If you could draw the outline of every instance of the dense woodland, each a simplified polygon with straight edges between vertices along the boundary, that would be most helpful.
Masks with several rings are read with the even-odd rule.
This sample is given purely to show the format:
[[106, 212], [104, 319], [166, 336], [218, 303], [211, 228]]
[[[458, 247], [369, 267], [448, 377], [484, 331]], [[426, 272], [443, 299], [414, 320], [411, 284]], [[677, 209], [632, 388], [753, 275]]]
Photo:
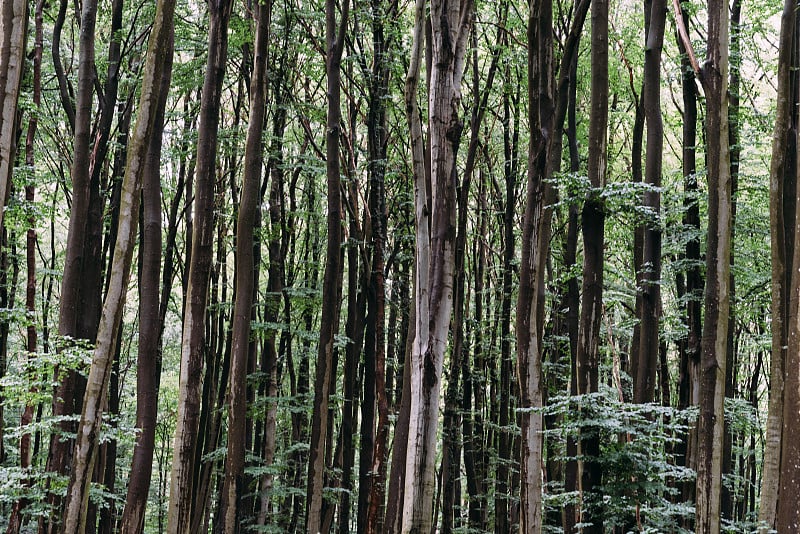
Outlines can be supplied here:
[[734, 0], [554, 0], [319, 0], [1, 0], [0, 5], [0, 458], [0, 527], [8, 533], [455, 533], [800, 532], [800, 188], [800, 18], [796, 1]]

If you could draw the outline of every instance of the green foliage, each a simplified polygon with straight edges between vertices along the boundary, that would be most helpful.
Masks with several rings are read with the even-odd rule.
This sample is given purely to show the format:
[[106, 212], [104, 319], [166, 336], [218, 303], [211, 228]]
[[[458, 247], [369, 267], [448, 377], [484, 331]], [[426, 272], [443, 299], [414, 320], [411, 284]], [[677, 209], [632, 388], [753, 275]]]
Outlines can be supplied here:
[[[583, 506], [593, 508], [603, 516], [607, 528], [616, 527], [628, 529], [638, 525], [645, 532], [659, 532], [666, 528], [675, 532], [688, 532], [678, 526], [694, 513], [692, 505], [679, 502], [677, 486], [694, 480], [694, 471], [675, 464], [675, 445], [683, 439], [697, 416], [697, 409], [681, 410], [656, 404], [639, 405], [620, 401], [615, 390], [604, 386], [599, 393], [575, 396], [558, 396], [550, 399], [544, 414], [558, 421], [556, 427], [545, 432], [546, 437], [557, 442], [557, 461], [566, 462], [589, 459], [584, 455], [566, 456], [566, 441], [595, 436], [601, 439], [601, 453], [598, 459], [603, 471], [602, 484], [597, 495], [583, 495]], [[547, 510], [558, 510], [568, 503], [580, 505], [577, 494], [564, 493], [561, 485], [549, 485], [544, 505]], [[550, 525], [551, 532], [560, 532], [559, 527]]]

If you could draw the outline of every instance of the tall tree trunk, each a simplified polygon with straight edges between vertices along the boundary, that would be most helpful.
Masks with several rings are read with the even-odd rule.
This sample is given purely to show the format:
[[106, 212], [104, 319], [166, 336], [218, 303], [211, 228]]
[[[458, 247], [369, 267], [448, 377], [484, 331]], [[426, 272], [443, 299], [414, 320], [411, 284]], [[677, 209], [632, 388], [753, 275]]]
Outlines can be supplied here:
[[701, 76], [706, 96], [707, 108], [706, 126], [708, 190], [709, 194], [706, 266], [707, 280], [704, 301], [704, 321], [701, 348], [701, 374], [696, 510], [696, 533], [715, 534], [720, 531], [721, 466], [724, 419], [723, 415], [724, 386], [727, 348], [729, 303], [731, 230], [731, 184], [728, 121], [728, 1], [714, 0], [709, 3], [707, 60]]
[[[605, 208], [599, 190], [605, 186], [607, 158], [608, 88], [608, 1], [601, 0], [592, 3], [591, 12], [592, 23], [591, 36], [591, 107], [589, 123], [589, 144], [588, 175], [593, 191], [584, 203], [582, 218], [584, 251], [582, 295], [576, 363], [577, 385], [578, 392], [581, 396], [598, 392], [599, 358], [599, 330], [602, 313]], [[603, 532], [603, 518], [601, 497], [595, 494], [601, 485], [600, 443], [599, 428], [589, 427], [581, 431], [579, 454], [584, 457], [581, 485], [584, 501], [582, 522], [592, 524], [583, 530], [591, 534]]]
[[128, 283], [138, 221], [139, 191], [150, 139], [153, 134], [164, 66], [164, 55], [171, 38], [174, 9], [174, 1], [162, 0], [157, 5], [155, 20], [147, 53], [139, 105], [139, 115], [131, 138], [120, 204], [120, 215], [108, 290], [89, 374], [81, 419], [79, 424], [72, 471], [67, 493], [67, 507], [62, 530], [65, 534], [85, 532], [89, 494], [89, 486], [97, 452], [105, 394], [108, 389], [113, 355], [118, 340]]
[[645, 182], [649, 187], [643, 194], [643, 204], [652, 220], [646, 220], [643, 235], [643, 252], [641, 270], [639, 274], [641, 296], [638, 356], [634, 388], [634, 401], [638, 403], [653, 402], [659, 356], [659, 322], [661, 311], [661, 241], [660, 196], [663, 142], [663, 129], [661, 113], [660, 84], [661, 59], [667, 10], [665, 0], [652, 0], [650, 4], [649, 25], [645, 49], [644, 78], [642, 99], [647, 129], [646, 143]]
[[[161, 152], [166, 104], [171, 78], [174, 35], [166, 45], [159, 97], [153, 133], [149, 140], [148, 152], [142, 182], [142, 204], [143, 216], [141, 232], [139, 295], [139, 335], [137, 369], [137, 402], [136, 425], [139, 431], [134, 449], [129, 483], [119, 531], [125, 534], [142, 534], [144, 527], [145, 513], [149, 495], [158, 415], [158, 394], [160, 377], [164, 318], [160, 312], [161, 303], [159, 298], [162, 251], [161, 176]], [[172, 276], [166, 272], [171, 260], [165, 259], [165, 276]], [[179, 186], [175, 195], [181, 197]]]
[[342, 241], [341, 221], [342, 217], [339, 143], [341, 115], [341, 59], [344, 47], [350, 1], [343, 0], [338, 28], [336, 20], [337, 0], [326, 0], [325, 7], [326, 19], [326, 63], [328, 103], [327, 110], [326, 151], [327, 207], [327, 238], [326, 263], [323, 284], [323, 306], [321, 320], [319, 350], [316, 368], [314, 395], [314, 410], [312, 424], [308, 477], [306, 531], [310, 534], [316, 534], [320, 531], [322, 515], [325, 457], [328, 427], [328, 407], [330, 391], [331, 373], [336, 371], [333, 367], [334, 339], [338, 329], [342, 270], [340, 249]]
[[466, 49], [474, 15], [472, 0], [463, 0], [450, 4], [436, 0], [431, 1], [430, 90], [428, 97], [430, 148], [430, 179], [424, 172], [420, 114], [415, 102], [421, 52], [423, 5], [417, 2], [411, 64], [406, 82], [406, 107], [411, 127], [414, 166], [417, 237], [416, 250], [416, 308], [417, 316], [415, 338], [411, 359], [411, 400], [402, 528], [403, 532], [428, 532], [432, 527], [435, 478], [436, 437], [443, 362], [452, 310], [456, 205], [455, 185], [457, 178], [456, 157], [462, 130], [459, 114], [461, 87]]
[[[25, 50], [28, 22], [28, 2], [24, 0], [11, 0], [3, 2], [0, 8], [0, 207], [4, 207], [10, 190], [13, 170], [16, 161], [18, 113], [18, 102], [25, 62]], [[0, 227], [3, 222], [3, 213], [0, 209]]]
[[[26, 164], [30, 169], [34, 169], [35, 159], [34, 145], [38, 121], [38, 115], [41, 102], [41, 74], [43, 43], [43, 10], [44, 0], [36, 0], [34, 17], [35, 35], [33, 55], [33, 103], [36, 108], [32, 110], [28, 123], [25, 148]], [[28, 325], [26, 331], [26, 344], [27, 358], [31, 358], [37, 349], [36, 302], [36, 248], [37, 244], [36, 217], [32, 211], [27, 220], [29, 226], [26, 233], [26, 310]], [[20, 467], [24, 470], [29, 470], [32, 461], [31, 435], [26, 427], [33, 422], [34, 410], [34, 402], [26, 401], [20, 420], [20, 426], [23, 430], [19, 444]], [[19, 498], [12, 506], [12, 511], [8, 523], [7, 534], [18, 534], [22, 525], [22, 512], [27, 503], [24, 498]], [[25, 200], [29, 205], [33, 204], [35, 197], [35, 183], [32, 179], [25, 186]], [[36, 387], [31, 387], [30, 393], [34, 394], [38, 391]], [[30, 485], [30, 479], [26, 478], [25, 483], [27, 489]]]
[[[683, 254], [687, 264], [685, 279], [685, 299], [684, 318], [687, 330], [686, 338], [682, 342], [680, 357], [680, 372], [678, 388], [678, 407], [682, 409], [699, 404], [699, 386], [700, 346], [702, 334], [702, 311], [701, 306], [704, 283], [702, 272], [700, 241], [700, 218], [696, 161], [697, 123], [697, 93], [696, 76], [693, 70], [686, 45], [678, 33], [678, 44], [681, 52], [682, 82], [682, 97], [684, 112], [682, 130], [682, 167], [684, 195], [683, 206], [685, 210], [682, 223], [685, 232], [691, 236], [687, 240]], [[697, 434], [696, 429], [690, 429], [676, 448], [677, 461], [683, 466], [692, 468], [696, 467]], [[681, 495], [683, 500], [693, 500], [695, 484], [688, 482], [683, 484]], [[688, 23], [688, 16], [684, 13], [675, 14], [685, 27]]]
[[769, 403], [765, 438], [762, 483], [758, 520], [766, 526], [760, 533], [775, 528], [781, 483], [781, 449], [783, 445], [784, 383], [789, 338], [791, 306], [790, 296], [795, 283], [793, 273], [795, 238], [797, 157], [796, 90], [792, 90], [791, 74], [796, 56], [797, 41], [796, 4], [791, 0], [786, 0], [783, 6], [780, 31], [777, 79], [778, 89], [770, 171], [770, 221], [772, 274], [771, 279], [771, 342]]
[[[548, 0], [531, 0], [529, 7], [528, 30], [528, 109], [531, 132], [528, 154], [528, 178], [520, 273], [520, 287], [517, 304], [517, 368], [520, 392], [522, 440], [521, 445], [521, 462], [520, 531], [536, 534], [542, 531], [543, 515], [542, 503], [543, 421], [542, 414], [536, 410], [543, 406], [542, 367], [546, 264], [549, 248], [551, 209], [547, 206], [552, 187], [548, 185], [550, 156], [554, 119], [554, 102], [552, 12], [552, 2]], [[511, 233], [506, 239], [514, 239]]]
[[386, 121], [386, 98], [389, 92], [389, 80], [394, 40], [386, 36], [384, 18], [393, 23], [397, 15], [398, 3], [394, 0], [387, 4], [379, 0], [372, 0], [372, 27], [375, 58], [373, 65], [370, 88], [368, 131], [369, 170], [370, 182], [369, 210], [372, 223], [372, 255], [370, 279], [369, 302], [373, 309], [369, 316], [373, 322], [375, 363], [375, 383], [378, 417], [372, 459], [372, 481], [367, 501], [366, 534], [376, 534], [384, 531], [383, 510], [386, 488], [386, 476], [389, 433], [389, 401], [387, 387], [385, 328], [386, 291], [385, 286], [385, 263], [384, 258], [387, 235], [387, 223], [385, 182], [387, 151], [389, 133]]
[[250, 109], [244, 160], [244, 174], [238, 213], [236, 241], [236, 264], [235, 283], [236, 291], [233, 314], [233, 332], [229, 392], [230, 407], [222, 500], [221, 514], [226, 534], [243, 532], [243, 514], [239, 507], [244, 490], [245, 442], [247, 407], [247, 368], [249, 353], [253, 302], [255, 297], [254, 231], [259, 203], [259, 196], [263, 150], [262, 140], [266, 103], [267, 61], [271, 7], [270, 2], [256, 6], [256, 29], [253, 70], [250, 81]]
[[[728, 92], [729, 98], [728, 114], [729, 122], [729, 142], [731, 186], [731, 232], [730, 269], [730, 299], [729, 323], [726, 356], [725, 391], [724, 395], [726, 399], [735, 399], [737, 387], [737, 366], [738, 353], [736, 345], [736, 289], [734, 269], [735, 261], [735, 251], [738, 181], [741, 155], [740, 134], [740, 112], [741, 22], [742, 4], [741, 0], [733, 0], [730, 9], [730, 71]], [[726, 419], [723, 431], [724, 438], [722, 457], [722, 476], [733, 475], [734, 466], [733, 449], [733, 432], [729, 420]], [[730, 521], [734, 520], [735, 495], [732, 487], [722, 484], [721, 509], [722, 518]]]
[[214, 235], [214, 186], [216, 170], [217, 141], [222, 83], [224, 76], [228, 43], [228, 27], [232, 4], [231, 0], [209, 0], [209, 49], [201, 101], [197, 152], [191, 252], [182, 335], [180, 385], [171, 479], [167, 531], [171, 534], [182, 534], [188, 532], [193, 514], [192, 505], [196, 491], [193, 468], [198, 451], [196, 443], [199, 425], [203, 359], [205, 348], [205, 329]]
[[415, 294], [416, 290], [412, 284], [412, 296], [409, 300], [408, 325], [405, 342], [400, 353], [403, 357], [403, 370], [401, 396], [398, 417], [395, 425], [387, 501], [387, 505], [384, 522], [385, 531], [389, 534], [396, 534], [401, 532], [402, 526], [402, 516], [409, 430], [411, 399], [411, 357], [415, 335], [416, 313], [416, 301]]
[[[72, 168], [71, 166], [72, 199], [59, 307], [59, 335], [66, 338], [77, 337], [77, 323], [80, 312], [81, 297], [79, 292], [89, 210], [90, 192], [89, 175], [92, 102], [95, 62], [95, 29], [97, 6], [97, 0], [88, 0], [82, 3], [79, 46], [78, 82], [75, 103], [75, 119]], [[57, 418], [77, 413], [76, 383], [79, 379], [75, 371], [68, 370], [65, 378], [59, 382], [54, 393], [53, 413]], [[48, 471], [60, 474], [66, 473], [69, 466], [72, 444], [71, 440], [63, 440], [52, 436], [48, 458]], [[62, 507], [62, 499], [54, 494], [48, 499], [57, 515]], [[62, 432], [74, 432], [75, 424], [65, 421], [60, 424]], [[49, 524], [49, 532], [53, 532], [56, 524], [55, 520]]]

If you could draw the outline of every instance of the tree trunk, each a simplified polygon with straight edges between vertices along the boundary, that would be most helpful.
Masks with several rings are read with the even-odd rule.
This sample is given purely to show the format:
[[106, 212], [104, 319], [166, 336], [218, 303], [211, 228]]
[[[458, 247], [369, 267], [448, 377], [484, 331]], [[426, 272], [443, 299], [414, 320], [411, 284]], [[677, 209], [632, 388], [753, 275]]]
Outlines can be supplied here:
[[[72, 199], [59, 307], [59, 335], [65, 337], [77, 337], [77, 322], [81, 311], [80, 307], [81, 299], [79, 292], [87, 228], [90, 198], [89, 170], [92, 103], [95, 62], [95, 29], [97, 6], [97, 0], [88, 0], [82, 3], [79, 46], [78, 84], [76, 93], [73, 156], [71, 171], [72, 188]], [[58, 383], [53, 399], [53, 415], [57, 417], [71, 415], [77, 412], [76, 383], [80, 380], [75, 371], [68, 370], [65, 378]], [[51, 440], [48, 458], [48, 471], [60, 474], [66, 473], [69, 466], [73, 442], [69, 440], [61, 440], [54, 436]], [[48, 499], [55, 513], [59, 515], [62, 505], [62, 499], [54, 494]], [[75, 432], [75, 423], [61, 422], [61, 432]], [[54, 521], [47, 531], [54, 532]]]
[[421, 131], [421, 120], [416, 103], [416, 92], [422, 46], [424, 3], [417, 2], [411, 64], [406, 82], [406, 108], [411, 128], [414, 168], [417, 239], [416, 248], [416, 308], [417, 316], [415, 338], [411, 359], [411, 400], [402, 528], [402, 532], [428, 532], [432, 528], [435, 479], [436, 436], [438, 423], [438, 410], [444, 353], [446, 348], [452, 307], [456, 210], [455, 185], [457, 176], [456, 157], [462, 129], [459, 114], [461, 87], [466, 47], [473, 20], [473, 1], [467, 0], [447, 4], [439, 0], [432, 0], [431, 5], [431, 53], [430, 90], [428, 99], [430, 147], [430, 179], [424, 170]]
[[375, 382], [378, 415], [371, 470], [373, 476], [367, 501], [366, 534], [376, 534], [384, 531], [383, 510], [386, 488], [386, 476], [389, 435], [389, 401], [387, 387], [385, 328], [386, 291], [385, 287], [384, 256], [387, 237], [387, 224], [385, 180], [387, 151], [389, 133], [386, 121], [386, 98], [389, 92], [390, 66], [393, 55], [392, 50], [395, 40], [386, 36], [383, 20], [394, 21], [397, 15], [398, 3], [394, 0], [387, 4], [379, 0], [372, 0], [372, 27], [375, 58], [371, 78], [368, 129], [369, 172], [370, 182], [369, 210], [372, 223], [372, 257], [370, 279], [369, 304], [373, 309], [369, 319], [374, 323], [374, 332]]
[[[599, 330], [602, 313], [605, 207], [599, 190], [605, 186], [607, 157], [608, 89], [608, 2], [603, 0], [592, 3], [591, 12], [592, 23], [591, 36], [591, 106], [589, 124], [589, 146], [588, 175], [593, 190], [583, 206], [582, 224], [584, 248], [582, 295], [576, 363], [578, 393], [582, 395], [598, 392], [599, 358]], [[600, 445], [599, 428], [590, 427], [582, 429], [578, 453], [584, 456], [581, 489], [583, 496], [583, 523], [592, 523], [583, 530], [591, 534], [603, 532], [603, 520], [601, 496], [592, 494], [598, 491], [601, 483], [602, 469], [599, 459]]]
[[181, 365], [178, 408], [174, 445], [167, 530], [171, 534], [183, 534], [188, 532], [193, 514], [192, 505], [195, 495], [194, 467], [199, 423], [203, 359], [205, 348], [205, 328], [214, 236], [213, 202], [221, 92], [227, 55], [228, 29], [232, 4], [231, 0], [209, 0], [210, 27], [209, 32], [209, 51], [201, 102], [197, 151], [192, 239], [181, 348]]
[[707, 141], [707, 168], [709, 197], [706, 266], [707, 279], [704, 302], [704, 321], [701, 347], [700, 406], [696, 509], [696, 533], [701, 534], [717, 534], [720, 530], [721, 464], [724, 420], [723, 413], [724, 387], [727, 347], [729, 303], [731, 230], [731, 186], [728, 121], [728, 2], [713, 0], [709, 4], [707, 61], [702, 73], [707, 105], [706, 131]]
[[[142, 200], [143, 216], [141, 232], [139, 295], [139, 335], [137, 369], [137, 403], [136, 426], [140, 429], [134, 449], [129, 483], [120, 528], [122, 534], [141, 534], [144, 528], [145, 514], [149, 493], [158, 417], [158, 395], [161, 365], [161, 341], [165, 318], [160, 313], [161, 304], [159, 297], [162, 254], [161, 195], [161, 152], [166, 103], [171, 77], [174, 34], [170, 35], [165, 52], [159, 97], [153, 133], [149, 140], [146, 165], [142, 179]], [[169, 261], [165, 259], [165, 277], [167, 268]], [[176, 195], [180, 198], [180, 187]]]
[[794, 282], [792, 265], [794, 261], [797, 157], [796, 92], [791, 89], [791, 71], [794, 67], [797, 32], [795, 3], [790, 0], [784, 2], [781, 22], [777, 77], [778, 90], [770, 172], [770, 221], [772, 274], [771, 283], [771, 335], [770, 380], [769, 403], [765, 438], [762, 483], [758, 520], [767, 526], [759, 532], [764, 532], [776, 526], [779, 490], [781, 483], [781, 448], [785, 442], [783, 438], [784, 386], [787, 352], [789, 343], [790, 317], [790, 297]]
[[[29, 226], [26, 233], [26, 309], [28, 324], [26, 332], [26, 344], [27, 358], [31, 358], [37, 349], [36, 304], [36, 247], [37, 243], [36, 218], [32, 211], [27, 220]], [[35, 108], [29, 117], [25, 149], [27, 166], [33, 170], [35, 162], [34, 144], [38, 122], [38, 115], [41, 102], [41, 74], [43, 43], [43, 0], [37, 0], [35, 6], [35, 36], [33, 56], [33, 103]], [[33, 422], [34, 410], [34, 403], [29, 401], [25, 403], [20, 420], [20, 426], [23, 430], [19, 443], [20, 467], [24, 470], [30, 469], [32, 458], [31, 451], [31, 433], [25, 428]], [[24, 498], [19, 498], [12, 506], [11, 516], [8, 521], [7, 534], [18, 534], [22, 525], [22, 512], [27, 503]], [[35, 197], [35, 183], [32, 179], [25, 187], [25, 202], [32, 207]], [[37, 394], [37, 388], [31, 387], [30, 394]], [[25, 484], [26, 488], [30, 487], [30, 480], [26, 479]]]
[[139, 190], [150, 139], [153, 133], [164, 66], [164, 55], [171, 37], [175, 2], [162, 0], [157, 5], [157, 11], [146, 58], [139, 107], [139, 115], [130, 142], [120, 205], [120, 216], [108, 291], [104, 307], [91, 367], [87, 381], [87, 388], [75, 446], [74, 463], [67, 493], [67, 507], [62, 530], [65, 534], [85, 532], [89, 494], [89, 486], [96, 456], [105, 394], [109, 384], [112, 360], [119, 333], [124, 306], [138, 221]]
[[321, 320], [319, 350], [316, 367], [310, 453], [308, 472], [306, 531], [310, 534], [317, 534], [321, 529], [325, 461], [328, 429], [328, 407], [330, 391], [331, 373], [336, 371], [333, 367], [334, 339], [338, 329], [342, 271], [340, 250], [342, 241], [341, 220], [342, 216], [339, 143], [341, 114], [341, 59], [344, 46], [350, 0], [343, 1], [341, 18], [337, 29], [336, 16], [336, 0], [326, 0], [326, 51], [327, 93], [328, 97], [326, 141], [327, 213], [327, 238], [326, 261], [323, 283], [323, 306]]
[[263, 150], [262, 140], [266, 103], [267, 59], [271, 3], [257, 5], [256, 14], [256, 29], [253, 70], [250, 81], [250, 109], [244, 160], [244, 175], [238, 214], [236, 241], [236, 267], [235, 282], [236, 292], [233, 314], [233, 332], [229, 392], [230, 403], [222, 505], [220, 512], [224, 525], [225, 534], [243, 532], [243, 514], [239, 507], [244, 490], [245, 442], [247, 407], [247, 367], [249, 355], [252, 311], [255, 296], [254, 231], [259, 203], [259, 196]]
[[[521, 426], [522, 430], [521, 461], [520, 532], [537, 533], [542, 532], [542, 506], [543, 418], [540, 412], [534, 411], [543, 406], [542, 362], [545, 303], [545, 266], [549, 248], [551, 209], [547, 206], [552, 189], [548, 186], [551, 140], [554, 122], [553, 39], [552, 30], [552, 2], [532, 0], [529, 5], [528, 32], [528, 109], [531, 132], [528, 154], [528, 179], [520, 271], [520, 287], [517, 304], [517, 368], [520, 392]], [[513, 239], [513, 232], [506, 238]]]
[[[16, 159], [18, 101], [25, 63], [25, 49], [28, 21], [28, 2], [24, 0], [9, 0], [3, 2], [0, 12], [0, 208], [4, 207], [10, 190], [13, 170]], [[0, 227], [3, 222], [3, 210], [0, 209]]]
[[659, 322], [661, 311], [661, 241], [660, 196], [663, 142], [663, 129], [661, 113], [660, 84], [661, 59], [666, 19], [666, 0], [652, 0], [645, 50], [643, 94], [642, 100], [647, 128], [646, 144], [645, 183], [649, 186], [643, 195], [643, 205], [648, 212], [643, 235], [643, 250], [641, 270], [637, 277], [640, 281], [641, 302], [636, 371], [634, 390], [634, 401], [638, 403], [648, 403], [653, 401], [659, 357]]

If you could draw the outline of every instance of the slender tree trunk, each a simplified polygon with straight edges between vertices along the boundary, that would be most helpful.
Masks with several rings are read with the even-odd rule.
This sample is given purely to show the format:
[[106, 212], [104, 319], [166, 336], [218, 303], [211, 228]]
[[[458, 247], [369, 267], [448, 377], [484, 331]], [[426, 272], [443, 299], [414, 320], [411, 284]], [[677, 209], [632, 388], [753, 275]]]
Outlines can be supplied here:
[[249, 355], [252, 311], [256, 288], [254, 274], [255, 270], [253, 250], [254, 232], [259, 202], [263, 148], [262, 140], [266, 103], [267, 59], [271, 3], [257, 5], [256, 11], [256, 30], [253, 71], [250, 82], [250, 109], [244, 160], [244, 175], [238, 214], [236, 241], [236, 272], [235, 276], [236, 292], [233, 314], [233, 339], [229, 391], [230, 402], [228, 431], [221, 513], [225, 534], [232, 534], [243, 531], [244, 515], [240, 509], [241, 498], [245, 490], [244, 479], [246, 418], [247, 414], [247, 367]]
[[724, 386], [727, 348], [730, 280], [731, 216], [731, 184], [728, 121], [728, 2], [713, 0], [709, 4], [707, 61], [702, 73], [707, 105], [706, 123], [709, 206], [706, 264], [707, 279], [704, 302], [704, 321], [701, 347], [700, 406], [696, 509], [696, 533], [701, 534], [717, 534], [720, 530], [721, 467], [724, 419], [723, 414]]
[[770, 221], [772, 274], [771, 283], [771, 330], [770, 385], [768, 414], [765, 438], [762, 482], [758, 521], [766, 526], [760, 532], [775, 528], [781, 483], [781, 450], [785, 442], [782, 435], [784, 424], [784, 383], [790, 326], [790, 297], [794, 282], [793, 270], [795, 242], [797, 132], [795, 120], [797, 96], [791, 88], [791, 76], [797, 43], [796, 6], [794, 1], [788, 0], [784, 2], [781, 20], [777, 78], [778, 90], [774, 132], [772, 142], [772, 157], [770, 169]]
[[209, 0], [210, 27], [209, 32], [209, 51], [201, 102], [197, 151], [191, 256], [188, 277], [181, 349], [181, 364], [178, 414], [174, 444], [167, 529], [170, 534], [183, 534], [188, 532], [193, 514], [192, 505], [196, 492], [193, 468], [198, 451], [196, 442], [199, 426], [203, 357], [205, 349], [205, 328], [214, 236], [213, 203], [221, 91], [227, 55], [228, 29], [232, 4], [231, 0]]
[[328, 97], [326, 143], [327, 211], [327, 240], [326, 263], [323, 284], [323, 304], [320, 333], [319, 352], [316, 367], [314, 402], [308, 475], [306, 530], [309, 534], [316, 534], [320, 532], [322, 516], [325, 457], [328, 427], [328, 406], [330, 391], [331, 373], [336, 371], [333, 367], [334, 338], [338, 330], [342, 267], [340, 250], [342, 240], [341, 221], [340, 168], [339, 143], [341, 115], [341, 89], [340, 85], [341, 63], [350, 2], [343, 0], [341, 17], [337, 28], [336, 15], [337, 9], [336, 0], [326, 0], [326, 51], [327, 93]]
[[[582, 218], [584, 253], [582, 295], [576, 363], [578, 393], [582, 395], [598, 392], [599, 358], [599, 329], [602, 312], [605, 208], [599, 190], [605, 186], [607, 158], [608, 87], [608, 3], [604, 0], [592, 2], [591, 13], [592, 22], [591, 37], [591, 107], [589, 123], [589, 145], [588, 176], [594, 191], [584, 203]], [[583, 530], [591, 534], [604, 532], [601, 496], [595, 494], [601, 485], [602, 468], [599, 460], [600, 450], [600, 438], [598, 429], [590, 427], [582, 430], [578, 453], [584, 456], [581, 489], [583, 496], [583, 523], [592, 523]]]
[[[32, 110], [28, 123], [25, 151], [26, 155], [26, 164], [30, 169], [34, 169], [35, 159], [34, 144], [38, 122], [38, 115], [41, 102], [41, 74], [43, 43], [43, 0], [37, 0], [34, 14], [35, 35], [33, 55], [33, 103], [36, 108]], [[32, 211], [27, 220], [29, 226], [26, 233], [26, 310], [28, 325], [26, 331], [26, 349], [29, 360], [37, 349], [36, 302], [36, 247], [37, 243], [36, 218]], [[26, 427], [33, 422], [34, 410], [34, 402], [26, 401], [20, 420], [20, 426], [23, 430], [19, 444], [20, 467], [24, 470], [29, 470], [32, 460], [31, 435]], [[14, 502], [8, 523], [7, 534], [18, 534], [22, 525], [22, 512], [27, 503], [23, 497]], [[35, 182], [32, 178], [25, 186], [25, 201], [32, 207], [35, 197]], [[32, 387], [29, 393], [36, 394], [38, 388]], [[26, 478], [25, 487], [30, 487], [30, 480]]]
[[[520, 274], [520, 288], [517, 304], [517, 369], [521, 397], [520, 402], [522, 426], [521, 462], [520, 531], [536, 534], [542, 531], [543, 515], [542, 505], [543, 419], [541, 413], [534, 411], [543, 406], [542, 367], [546, 264], [549, 246], [551, 209], [546, 205], [550, 195], [549, 176], [549, 152], [554, 121], [553, 39], [552, 30], [552, 2], [532, 0], [529, 5], [528, 34], [528, 80], [529, 120], [531, 127], [528, 156], [528, 179]], [[511, 233], [506, 239], [514, 239]]]
[[[159, 298], [162, 251], [161, 177], [160, 172], [162, 139], [167, 98], [171, 77], [174, 35], [166, 45], [159, 97], [153, 133], [148, 142], [148, 151], [142, 181], [142, 200], [143, 216], [141, 234], [139, 292], [139, 330], [137, 372], [137, 406], [136, 425], [139, 431], [134, 449], [129, 483], [119, 531], [124, 534], [142, 534], [144, 527], [145, 513], [149, 495], [158, 415], [158, 395], [161, 365], [161, 343], [164, 319], [160, 313], [161, 302]], [[168, 264], [172, 262], [165, 259], [165, 277]], [[180, 187], [176, 195], [180, 197]]]
[[385, 181], [387, 152], [389, 133], [386, 121], [386, 98], [389, 92], [389, 80], [394, 40], [385, 36], [384, 17], [391, 23], [397, 16], [398, 4], [395, 0], [385, 4], [379, 0], [374, 0], [372, 4], [372, 25], [375, 59], [372, 72], [368, 129], [368, 140], [370, 185], [369, 208], [372, 225], [372, 257], [370, 279], [370, 295], [369, 304], [374, 308], [370, 316], [374, 324], [374, 343], [375, 365], [375, 382], [378, 417], [372, 459], [372, 481], [367, 501], [366, 534], [376, 534], [384, 531], [383, 510], [386, 487], [387, 458], [389, 437], [389, 401], [387, 387], [385, 316], [386, 301], [384, 253], [387, 236], [387, 222]]
[[[687, 265], [685, 288], [685, 317], [687, 333], [681, 355], [678, 405], [681, 409], [699, 404], [699, 386], [700, 346], [702, 335], [702, 311], [701, 306], [704, 283], [702, 272], [700, 241], [700, 219], [696, 162], [697, 122], [697, 93], [696, 76], [692, 68], [685, 44], [679, 37], [678, 42], [682, 55], [682, 98], [684, 109], [682, 132], [682, 167], [684, 190], [684, 214], [683, 221], [684, 231], [692, 235], [686, 242], [684, 254]], [[697, 436], [696, 429], [690, 429], [676, 450], [681, 466], [696, 468]], [[681, 492], [682, 500], [692, 500], [695, 488], [694, 483], [684, 483]], [[688, 16], [684, 13], [680, 15], [684, 25], [688, 24]]]
[[[89, 176], [92, 103], [95, 61], [95, 29], [97, 5], [97, 0], [88, 0], [82, 3], [79, 48], [78, 82], [75, 101], [75, 114], [73, 156], [71, 171], [72, 188], [72, 199], [59, 307], [59, 335], [63, 337], [76, 337], [78, 333], [77, 326], [81, 300], [79, 292], [89, 209], [90, 191]], [[65, 378], [59, 382], [54, 393], [53, 414], [58, 417], [71, 415], [77, 412], [76, 383], [79, 379], [75, 371], [68, 370]], [[66, 473], [71, 462], [70, 458], [73, 444], [71, 440], [63, 440], [52, 436], [48, 458], [48, 471], [60, 474]], [[61, 498], [53, 494], [48, 499], [57, 515], [63, 506]], [[61, 432], [75, 432], [74, 423], [61, 422]], [[53, 532], [57, 522], [51, 521], [48, 532]]]
[[[0, 207], [4, 207], [11, 187], [11, 179], [16, 158], [18, 101], [25, 63], [25, 49], [28, 21], [28, 2], [24, 0], [6, 0], [0, 7]], [[0, 227], [3, 222], [3, 210], [0, 210]]]
[[384, 527], [387, 534], [396, 534], [401, 532], [402, 526], [402, 512], [404, 499], [406, 464], [409, 431], [411, 400], [411, 357], [415, 335], [416, 313], [415, 287], [411, 292], [413, 297], [409, 301], [409, 310], [407, 335], [402, 353], [403, 357], [403, 367], [402, 388], [399, 411], [394, 432], [386, 512], [384, 522]]
[[415, 102], [422, 33], [422, 8], [417, 4], [412, 62], [406, 84], [407, 111], [411, 122], [414, 165], [417, 236], [416, 255], [417, 320], [414, 347], [411, 360], [411, 401], [402, 532], [427, 532], [432, 528], [435, 479], [436, 434], [438, 423], [438, 409], [444, 354], [447, 342], [452, 307], [456, 211], [455, 185], [457, 176], [456, 159], [462, 128], [458, 113], [466, 47], [473, 20], [472, 0], [449, 3], [433, 0], [431, 4], [431, 61], [429, 102], [430, 182], [422, 170], [421, 121]]
[[661, 311], [661, 241], [660, 196], [663, 142], [663, 127], [661, 115], [660, 84], [661, 59], [667, 10], [665, 0], [651, 0], [650, 5], [649, 26], [645, 49], [643, 96], [642, 100], [647, 128], [646, 143], [645, 182], [649, 187], [643, 195], [643, 204], [652, 219], [645, 222], [641, 271], [638, 276], [640, 280], [641, 302], [639, 321], [639, 341], [634, 389], [634, 401], [638, 403], [653, 402], [659, 356], [659, 322]]
[[67, 506], [62, 531], [66, 534], [85, 532], [89, 493], [89, 485], [97, 451], [99, 432], [105, 396], [109, 383], [113, 353], [117, 343], [130, 273], [131, 263], [138, 221], [139, 190], [148, 148], [148, 142], [153, 133], [159, 98], [165, 51], [171, 38], [174, 2], [163, 0], [157, 4], [157, 11], [146, 60], [139, 106], [139, 114], [130, 143], [120, 206], [120, 214], [109, 286], [87, 383], [87, 389], [75, 447], [74, 463], [67, 493]]

